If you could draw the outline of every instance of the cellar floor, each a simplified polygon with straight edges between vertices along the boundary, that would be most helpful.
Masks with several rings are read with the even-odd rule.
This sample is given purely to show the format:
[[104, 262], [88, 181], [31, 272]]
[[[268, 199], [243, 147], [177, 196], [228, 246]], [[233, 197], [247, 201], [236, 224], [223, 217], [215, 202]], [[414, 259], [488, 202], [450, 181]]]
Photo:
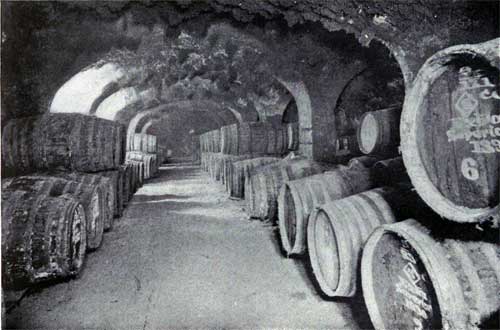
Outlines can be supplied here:
[[147, 183], [136, 193], [121, 219], [115, 222], [115, 228], [106, 234], [103, 244], [99, 250], [88, 255], [85, 268], [80, 278], [39, 289], [26, 295], [15, 308], [6, 315], [6, 328], [70, 329], [89, 328], [112, 329], [232, 328], [304, 328], [357, 329], [369, 326], [362, 300], [326, 301], [317, 294], [304, 263], [282, 257], [277, 244], [276, 229], [257, 221], [250, 221], [244, 212], [244, 202], [228, 200], [222, 185], [214, 183], [196, 166], [171, 166], [161, 168], [159, 175]]

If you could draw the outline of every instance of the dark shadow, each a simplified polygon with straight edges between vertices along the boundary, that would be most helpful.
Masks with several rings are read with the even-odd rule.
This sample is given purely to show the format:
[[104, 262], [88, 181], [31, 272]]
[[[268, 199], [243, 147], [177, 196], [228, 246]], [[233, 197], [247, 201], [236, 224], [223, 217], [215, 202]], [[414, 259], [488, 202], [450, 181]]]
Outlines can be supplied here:
[[491, 330], [496, 329], [500, 329], [500, 312], [498, 309], [497, 311], [491, 314], [478, 328], [487, 330], [485, 329]]

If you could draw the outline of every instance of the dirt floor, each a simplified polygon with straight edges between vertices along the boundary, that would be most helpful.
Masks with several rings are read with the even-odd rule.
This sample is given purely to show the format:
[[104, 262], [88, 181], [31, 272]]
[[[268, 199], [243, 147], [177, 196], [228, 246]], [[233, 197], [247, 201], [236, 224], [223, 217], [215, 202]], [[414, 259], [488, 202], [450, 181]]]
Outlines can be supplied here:
[[277, 239], [276, 228], [257, 221], [250, 221], [244, 211], [244, 202], [228, 200], [222, 185], [214, 182], [196, 166], [172, 166], [162, 168], [157, 178], [148, 181], [135, 195], [122, 218], [118, 220], [113, 231], [106, 233], [104, 242], [99, 250], [88, 255], [85, 268], [80, 278], [39, 289], [29, 293], [6, 316], [6, 328], [85, 329], [130, 329], [215, 328], [222, 329], [245, 328], [302, 328], [357, 329], [370, 327], [362, 299], [329, 301], [321, 297], [316, 290], [306, 262], [282, 257]]

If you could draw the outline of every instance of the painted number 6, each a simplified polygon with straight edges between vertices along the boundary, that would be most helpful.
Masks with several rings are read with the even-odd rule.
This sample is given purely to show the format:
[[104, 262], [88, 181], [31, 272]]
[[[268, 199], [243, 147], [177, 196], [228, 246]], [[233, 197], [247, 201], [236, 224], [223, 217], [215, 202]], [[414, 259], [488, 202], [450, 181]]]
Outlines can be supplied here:
[[479, 174], [477, 161], [472, 158], [466, 158], [462, 160], [461, 169], [463, 175], [466, 179], [470, 180], [475, 181], [479, 178]]

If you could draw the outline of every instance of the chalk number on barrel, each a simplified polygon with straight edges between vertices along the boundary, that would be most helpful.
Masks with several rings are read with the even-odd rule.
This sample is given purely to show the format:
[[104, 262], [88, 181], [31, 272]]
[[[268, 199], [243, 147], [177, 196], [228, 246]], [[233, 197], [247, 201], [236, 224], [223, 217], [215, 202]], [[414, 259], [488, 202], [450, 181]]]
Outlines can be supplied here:
[[467, 179], [472, 181], [476, 181], [479, 177], [479, 175], [478, 164], [476, 160], [472, 158], [466, 158], [462, 160], [461, 169], [463, 176]]

